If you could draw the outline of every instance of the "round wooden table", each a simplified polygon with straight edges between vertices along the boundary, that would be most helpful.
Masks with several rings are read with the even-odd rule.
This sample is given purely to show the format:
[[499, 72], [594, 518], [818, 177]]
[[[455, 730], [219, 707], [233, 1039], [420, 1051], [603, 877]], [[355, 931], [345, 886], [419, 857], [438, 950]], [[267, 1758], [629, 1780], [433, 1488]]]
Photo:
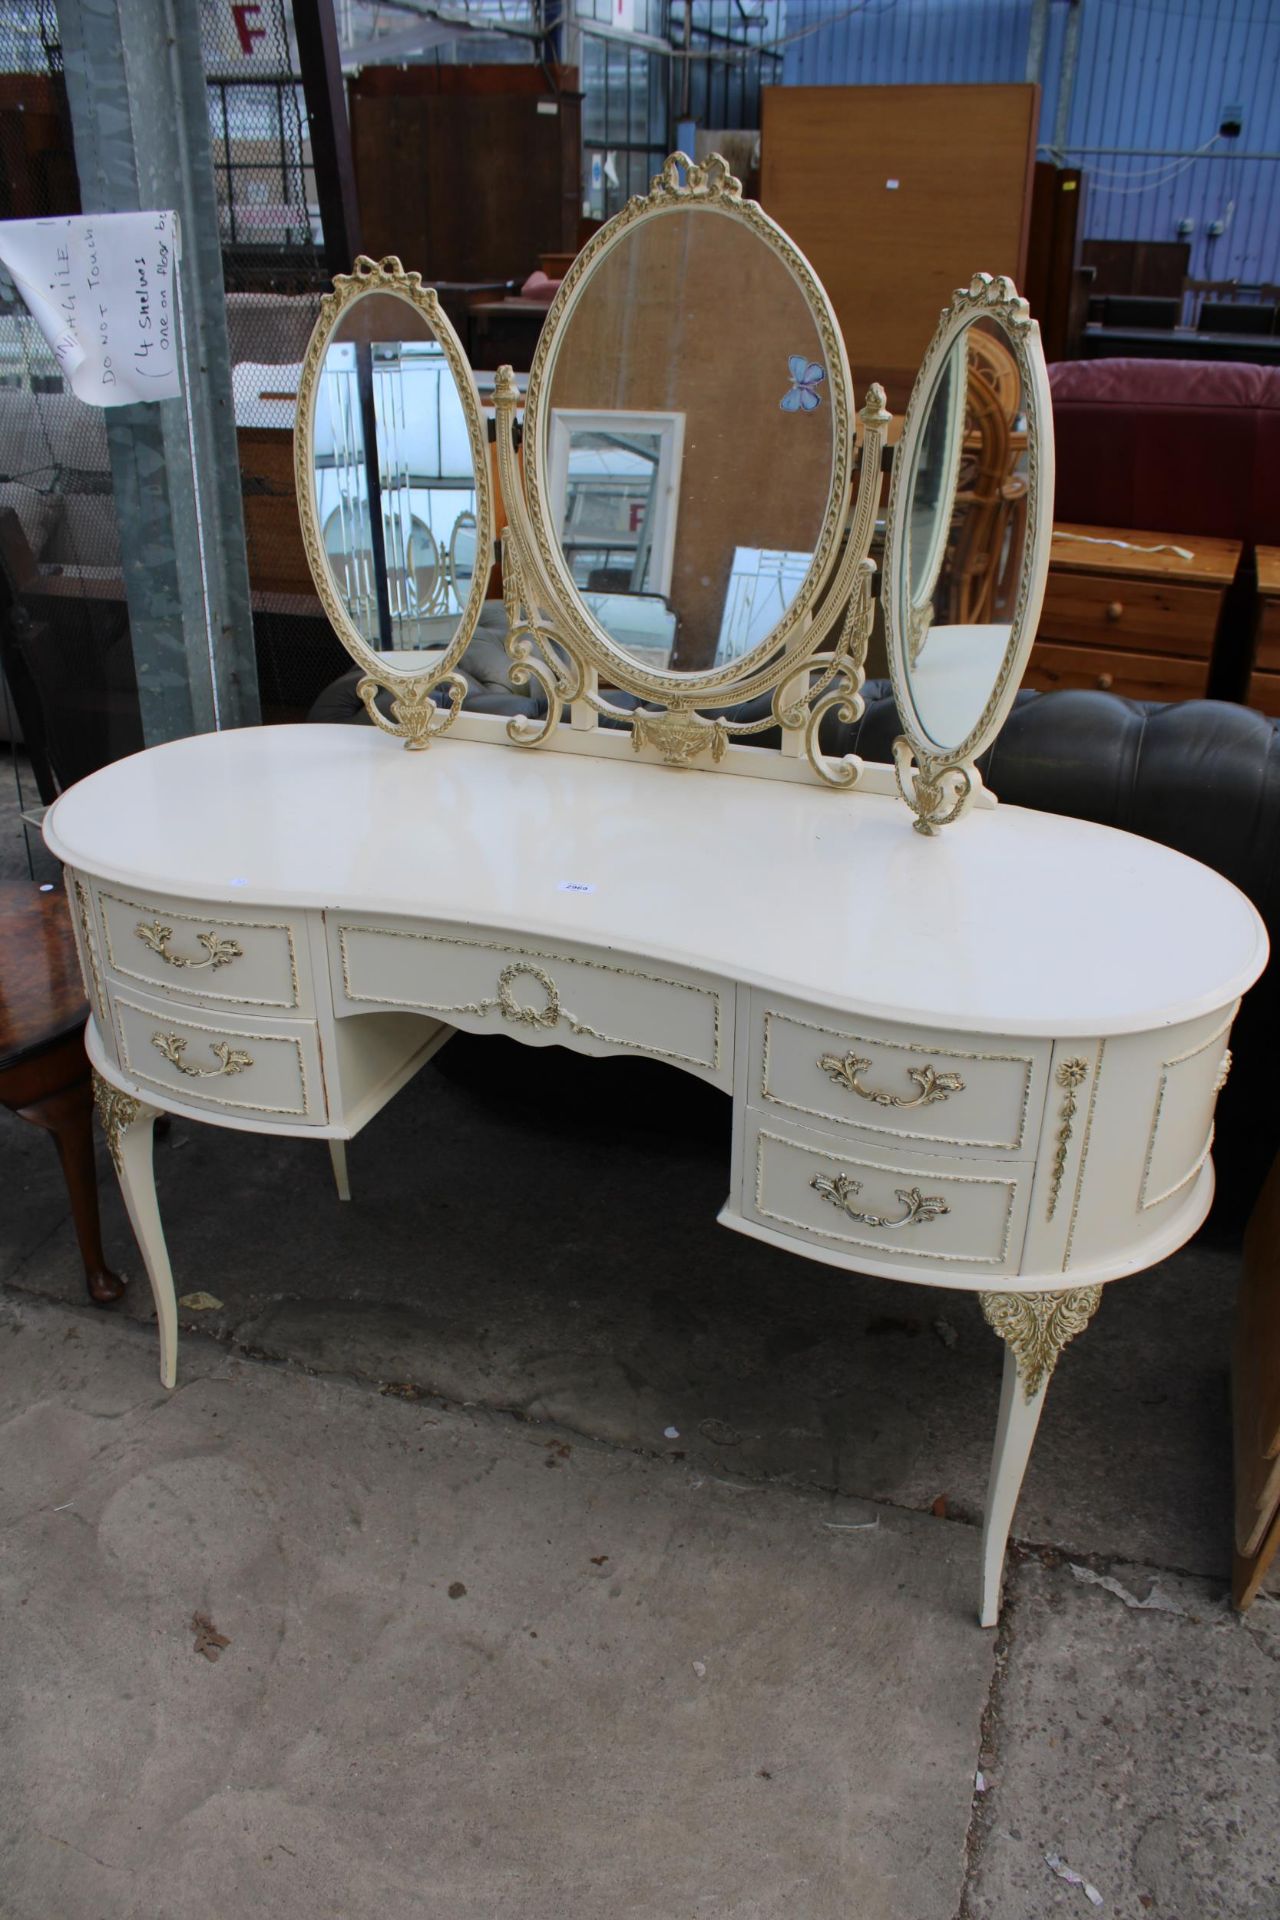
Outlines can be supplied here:
[[0, 882], [0, 1104], [52, 1134], [61, 1161], [91, 1300], [104, 1306], [121, 1298], [125, 1282], [107, 1268], [102, 1251], [92, 1130], [93, 1100], [90, 1071], [82, 1036], [88, 1013], [67, 901], [60, 889], [43, 892], [32, 882]]

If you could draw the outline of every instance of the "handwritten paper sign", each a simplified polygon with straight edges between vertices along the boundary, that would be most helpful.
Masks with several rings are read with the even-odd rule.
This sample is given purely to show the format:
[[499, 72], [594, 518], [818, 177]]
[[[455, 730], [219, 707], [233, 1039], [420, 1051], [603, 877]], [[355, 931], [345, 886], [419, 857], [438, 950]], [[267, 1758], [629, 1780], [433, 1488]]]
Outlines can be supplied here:
[[157, 211], [0, 222], [0, 257], [60, 364], [75, 396], [87, 403], [104, 407], [177, 397], [181, 391], [175, 274], [178, 239], [177, 217], [172, 211]]

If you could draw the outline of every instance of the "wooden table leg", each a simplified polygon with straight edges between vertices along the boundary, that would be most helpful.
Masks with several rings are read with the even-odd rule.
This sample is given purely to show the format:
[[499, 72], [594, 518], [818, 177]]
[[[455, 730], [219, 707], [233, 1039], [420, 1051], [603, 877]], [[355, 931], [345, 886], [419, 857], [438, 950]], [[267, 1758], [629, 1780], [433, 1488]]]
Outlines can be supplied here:
[[58, 1087], [55, 1092], [28, 1094], [11, 1108], [19, 1116], [51, 1134], [62, 1166], [90, 1298], [98, 1305], [112, 1305], [123, 1296], [126, 1282], [107, 1267], [102, 1246], [92, 1128], [93, 1097], [86, 1061], [84, 1078]]
[[91, 1083], [87, 1078], [18, 1109], [20, 1116], [52, 1134], [68, 1188], [74, 1225], [85, 1270], [87, 1290], [94, 1303], [109, 1306], [124, 1296], [125, 1282], [107, 1268], [102, 1247], [92, 1126], [93, 1102]]

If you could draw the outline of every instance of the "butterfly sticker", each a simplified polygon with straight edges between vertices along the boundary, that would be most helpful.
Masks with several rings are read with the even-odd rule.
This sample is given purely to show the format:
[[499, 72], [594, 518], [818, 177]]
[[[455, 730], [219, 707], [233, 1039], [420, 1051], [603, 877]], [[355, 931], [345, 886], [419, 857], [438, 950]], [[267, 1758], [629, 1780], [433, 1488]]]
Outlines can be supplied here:
[[788, 358], [789, 373], [793, 384], [780, 401], [781, 410], [788, 412], [811, 412], [820, 405], [821, 399], [817, 384], [827, 379], [823, 365], [809, 361], [802, 355], [793, 355]]

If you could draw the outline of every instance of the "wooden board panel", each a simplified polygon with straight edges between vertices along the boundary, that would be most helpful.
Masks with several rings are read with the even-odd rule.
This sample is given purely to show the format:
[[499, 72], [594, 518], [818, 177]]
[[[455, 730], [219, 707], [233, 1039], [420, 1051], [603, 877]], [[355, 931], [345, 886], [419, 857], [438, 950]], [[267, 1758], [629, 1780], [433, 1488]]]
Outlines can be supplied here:
[[1087, 646], [1155, 651], [1207, 659], [1211, 652], [1222, 601], [1221, 591], [1199, 586], [1166, 586], [1139, 580], [1096, 579], [1084, 574], [1061, 574], [1055, 569], [1050, 573], [1038, 632], [1047, 640], [1078, 642]]
[[1141, 295], [1151, 297], [1180, 297], [1189, 267], [1191, 245], [1181, 241], [1161, 242], [1090, 239], [1083, 242], [1082, 263], [1095, 269], [1094, 291], [1098, 294]]
[[[580, 95], [549, 90], [541, 69], [432, 68], [366, 67], [349, 83], [349, 107], [365, 251], [378, 256], [393, 252], [429, 282], [520, 279], [533, 270], [541, 252], [576, 248], [580, 198]], [[513, 85], [505, 76], [517, 70], [525, 76]], [[443, 84], [437, 76], [447, 73], [463, 76]]]
[[1020, 289], [1028, 298], [1033, 315], [1039, 323], [1046, 359], [1051, 362], [1074, 357], [1071, 350], [1075, 312], [1076, 275], [1080, 263], [1083, 180], [1081, 169], [1061, 167], [1049, 162], [1035, 163], [1026, 266]]
[[1157, 701], [1174, 701], [1204, 697], [1207, 680], [1207, 662], [1154, 654], [1144, 654], [1037, 641], [1023, 684], [1041, 692], [1064, 688], [1106, 690], [1132, 698]]
[[314, 587], [302, 540], [295, 490], [292, 431], [287, 429], [239, 428], [237, 434], [247, 551], [251, 585], [257, 591], [314, 595]]
[[1031, 85], [774, 87], [762, 89], [762, 203], [811, 261], [834, 302], [858, 382], [884, 381], [893, 407], [900, 409], [951, 292], [981, 270], [1023, 279], [1040, 90]]

